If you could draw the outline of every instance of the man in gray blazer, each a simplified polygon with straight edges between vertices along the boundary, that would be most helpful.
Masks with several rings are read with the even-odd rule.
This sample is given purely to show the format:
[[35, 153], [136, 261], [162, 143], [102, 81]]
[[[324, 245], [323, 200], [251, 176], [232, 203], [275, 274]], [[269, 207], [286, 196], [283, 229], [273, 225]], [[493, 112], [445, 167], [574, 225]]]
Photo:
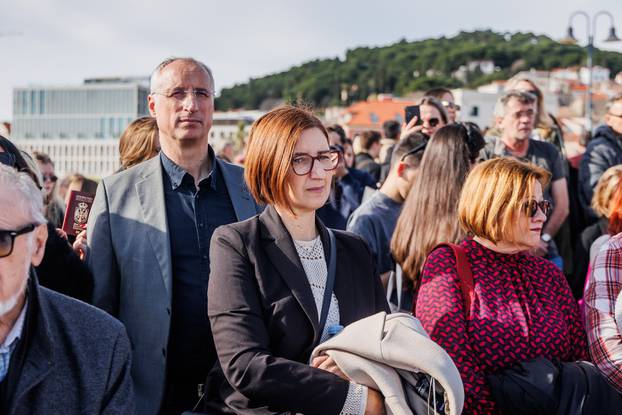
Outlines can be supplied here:
[[159, 156], [105, 179], [100, 183], [89, 219], [87, 240], [89, 245], [88, 261], [94, 275], [93, 304], [107, 311], [125, 324], [132, 346], [132, 373], [138, 414], [175, 414], [192, 409], [199, 400], [207, 373], [217, 361], [207, 315], [207, 286], [210, 267], [209, 248], [212, 233], [218, 226], [248, 218], [261, 211], [245, 188], [242, 169], [217, 159], [207, 141], [214, 109], [214, 81], [208, 66], [191, 58], [170, 58], [159, 64], [151, 76], [151, 92], [148, 98], [149, 111], [157, 120], [161, 150]]

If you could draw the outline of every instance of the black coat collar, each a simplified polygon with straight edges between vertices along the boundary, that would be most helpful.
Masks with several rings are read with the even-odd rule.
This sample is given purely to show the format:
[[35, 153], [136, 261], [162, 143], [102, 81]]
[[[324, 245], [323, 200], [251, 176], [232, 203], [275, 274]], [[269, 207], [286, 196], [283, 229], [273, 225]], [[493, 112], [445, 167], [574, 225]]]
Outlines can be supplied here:
[[[319, 318], [315, 302], [310, 285], [292, 239], [275, 208], [269, 205], [259, 216], [260, 226], [260, 236], [264, 244], [264, 248], [270, 260], [289, 287], [310, 321], [314, 331], [314, 339], [318, 339], [321, 334], [319, 330]], [[323, 245], [328, 269], [329, 243], [328, 230], [316, 216], [316, 225]]]
[[48, 313], [49, 309], [46, 299], [42, 295], [35, 271], [31, 268], [28, 285], [28, 307], [25, 331], [28, 335], [23, 339], [27, 342], [23, 364], [17, 378], [17, 382], [11, 402], [18, 402], [22, 400], [22, 396], [26, 394], [44, 380], [53, 368], [54, 362], [55, 335], [50, 328]]

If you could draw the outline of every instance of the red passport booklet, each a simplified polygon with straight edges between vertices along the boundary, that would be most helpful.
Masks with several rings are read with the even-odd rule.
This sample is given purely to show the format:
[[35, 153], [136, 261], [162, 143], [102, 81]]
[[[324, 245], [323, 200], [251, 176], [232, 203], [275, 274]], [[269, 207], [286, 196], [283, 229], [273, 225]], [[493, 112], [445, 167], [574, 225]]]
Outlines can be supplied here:
[[71, 191], [68, 205], [67, 205], [62, 228], [68, 235], [76, 235], [85, 229], [85, 228], [94, 198], [94, 194], [77, 191]]

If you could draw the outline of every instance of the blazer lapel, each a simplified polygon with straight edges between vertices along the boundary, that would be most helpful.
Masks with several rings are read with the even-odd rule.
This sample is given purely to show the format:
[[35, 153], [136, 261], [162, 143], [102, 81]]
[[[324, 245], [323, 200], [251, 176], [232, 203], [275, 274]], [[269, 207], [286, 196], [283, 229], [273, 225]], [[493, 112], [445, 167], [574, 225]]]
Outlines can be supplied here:
[[277, 212], [272, 206], [268, 206], [259, 217], [260, 222], [262, 223], [261, 236], [264, 241], [264, 247], [270, 260], [292, 292], [294, 296], [307, 316], [313, 328], [314, 334], [314, 338], [317, 338], [318, 332], [319, 318], [311, 288], [292, 240], [287, 230], [283, 224]]
[[143, 179], [136, 183], [135, 187], [142, 210], [147, 235], [157, 260], [164, 284], [170, 295], [172, 291], [172, 269], [170, 247], [170, 241], [168, 235], [168, 229], [162, 173], [162, 168], [160, 162], [160, 157], [156, 157], [146, 163]]
[[215, 157], [214, 159], [219, 166], [230, 198], [238, 221], [241, 221], [249, 218], [253, 216], [257, 213], [256, 205], [250, 194], [247, 190], [244, 184], [243, 178], [240, 174], [238, 169], [236, 168], [237, 171], [232, 170], [232, 167], [227, 163]]

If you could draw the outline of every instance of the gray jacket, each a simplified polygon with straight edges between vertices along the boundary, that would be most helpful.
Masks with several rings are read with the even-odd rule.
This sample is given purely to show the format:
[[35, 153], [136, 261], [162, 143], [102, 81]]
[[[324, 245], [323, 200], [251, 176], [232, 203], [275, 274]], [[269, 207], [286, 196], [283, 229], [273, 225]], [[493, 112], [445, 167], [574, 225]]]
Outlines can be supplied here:
[[16, 384], [9, 413], [15, 415], [38, 414], [117, 414], [122, 415], [135, 413], [130, 368], [130, 345], [123, 325], [105, 313], [91, 306], [39, 286], [33, 271], [29, 283], [27, 321], [33, 321], [24, 328], [31, 331], [26, 337], [27, 345], [21, 370], [16, 374]]
[[609, 168], [618, 164], [622, 164], [622, 136], [617, 134], [608, 125], [602, 125], [596, 131], [594, 137], [589, 143], [581, 161], [579, 171], [579, 200], [583, 209], [588, 212], [592, 212], [590, 206], [596, 184], [604, 172]]
[[[136, 396], [136, 407], [139, 414], [156, 414], [160, 408], [165, 386], [166, 361], [171, 315], [172, 270], [171, 255], [163, 183], [163, 169], [158, 156], [129, 169], [104, 179], [100, 182], [89, 219], [87, 235], [89, 247], [88, 261], [94, 277], [93, 304], [121, 320], [125, 325], [131, 342], [133, 355], [132, 377]], [[243, 169], [215, 158], [220, 168], [238, 220], [249, 218], [259, 212], [259, 208], [246, 189], [242, 177]]]
[[341, 333], [317, 346], [312, 353], [312, 359], [322, 354], [329, 355], [346, 376], [354, 382], [376, 389], [382, 393], [387, 414], [404, 415], [428, 413], [428, 403], [415, 392], [418, 379], [417, 373], [429, 374], [439, 385], [435, 386], [444, 396], [445, 407], [444, 414], [455, 415], [462, 413], [464, 401], [464, 389], [460, 374], [449, 355], [437, 344], [431, 340], [418, 320], [410, 314], [402, 313], [389, 314], [381, 312], [350, 324]]

